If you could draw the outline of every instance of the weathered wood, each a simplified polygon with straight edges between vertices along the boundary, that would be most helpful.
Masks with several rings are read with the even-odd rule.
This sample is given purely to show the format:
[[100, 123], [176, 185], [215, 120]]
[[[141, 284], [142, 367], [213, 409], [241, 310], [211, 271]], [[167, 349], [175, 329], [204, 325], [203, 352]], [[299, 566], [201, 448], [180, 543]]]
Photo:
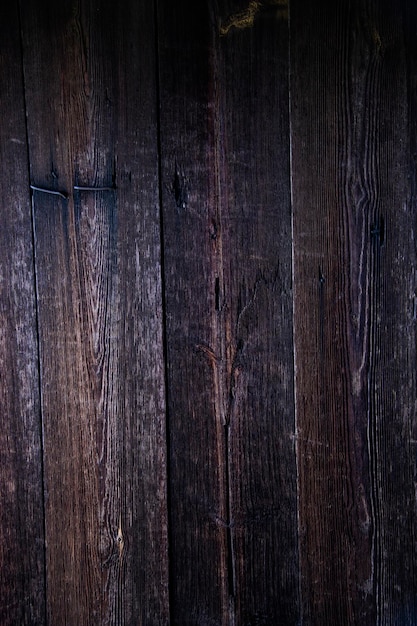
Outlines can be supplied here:
[[294, 266], [297, 430], [299, 475], [303, 624], [415, 624], [415, 585], [416, 563], [414, 412], [416, 404], [415, 377], [409, 365], [415, 362], [415, 325], [413, 309], [416, 258], [413, 237], [413, 209], [408, 178], [407, 78], [401, 12], [389, 2], [336, 3], [293, 1], [291, 5], [291, 79], [292, 171], [294, 213]]
[[292, 341], [291, 246], [289, 167], [287, 17], [284, 9], [266, 11], [253, 30], [237, 34], [232, 27], [223, 42], [220, 37], [238, 6], [224, 2], [218, 15], [210, 2], [197, 12], [191, 2], [159, 2], [160, 30], [161, 132], [167, 333], [170, 442], [171, 591], [173, 623], [266, 624], [282, 620], [296, 624], [298, 609], [298, 586]]
[[167, 336], [167, 366], [170, 470], [171, 623], [183, 626], [195, 624], [229, 624], [229, 595], [227, 569], [227, 506], [226, 447], [221, 382], [220, 323], [221, 309], [219, 291], [218, 170], [215, 128], [218, 121], [214, 92], [212, 24], [206, 2], [197, 9], [191, 0], [182, 0], [175, 3], [158, 1], [159, 33], [161, 140], [161, 181], [164, 233], [164, 253]]
[[0, 332], [0, 624], [235, 625], [286, 624], [412, 626], [417, 620], [416, 441], [416, 276], [417, 12], [413, 1], [363, 0], [338, 2], [291, 0], [290, 23], [286, 0], [227, 0], [195, 4], [191, 0], [109, 3], [104, 0], [20, 0], [22, 42], [16, 3], [0, 8], [1, 125]]
[[50, 624], [168, 624], [168, 588], [164, 386], [156, 116], [155, 54], [152, 6], [127, 1], [121, 6], [93, 0], [86, 2], [26, 2], [22, 4], [31, 179], [33, 186], [61, 192], [62, 196], [33, 189], [40, 338], [45, 461], [48, 616]]
[[0, 622], [6, 626], [43, 624], [45, 619], [44, 550], [41, 432], [39, 402], [38, 354], [36, 330], [36, 304], [34, 275], [30, 196], [28, 184], [28, 165], [19, 21], [16, 3], [6, 3], [0, 7], [0, 29], [1, 35], [0, 58], [1, 75], [0, 84], [0, 158], [2, 165], [0, 180], [0, 410], [1, 419], [0, 440]]
[[220, 117], [218, 142], [219, 160], [219, 201], [218, 229], [221, 242], [221, 329], [224, 345], [223, 383], [228, 442], [229, 521], [230, 525], [236, 625], [298, 624], [299, 612], [299, 588], [297, 514], [297, 489], [294, 426], [292, 307], [292, 223], [290, 194], [288, 68], [288, 8], [285, 2], [261, 3], [251, 12], [246, 1], [221, 2], [219, 20], [218, 96]]

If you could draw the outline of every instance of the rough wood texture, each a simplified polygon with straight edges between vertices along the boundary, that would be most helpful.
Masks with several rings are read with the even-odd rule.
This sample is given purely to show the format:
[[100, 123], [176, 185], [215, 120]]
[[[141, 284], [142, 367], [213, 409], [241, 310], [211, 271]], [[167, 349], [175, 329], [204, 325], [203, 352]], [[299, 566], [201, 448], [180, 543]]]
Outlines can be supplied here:
[[170, 442], [171, 566], [173, 624], [245, 624], [296, 623], [298, 608], [298, 582], [296, 520], [296, 476], [294, 434], [291, 266], [291, 225], [289, 171], [287, 12], [265, 11], [254, 28], [237, 34], [232, 26], [222, 41], [220, 35], [242, 4], [223, 3], [220, 14], [207, 7], [196, 14], [189, 1], [171, 6], [160, 2], [161, 147], [165, 258]]
[[407, 114], [407, 80], [401, 12], [389, 2], [338, 3], [293, 1], [291, 5], [291, 96], [294, 232], [296, 388], [300, 487], [300, 518], [303, 618], [305, 624], [414, 624], [416, 555], [414, 474], [415, 470], [414, 432], [416, 392], [410, 364], [415, 362], [415, 324], [413, 310], [416, 259], [410, 198]]
[[229, 624], [229, 615], [227, 479], [226, 474], [226, 442], [224, 434], [224, 411], [221, 384], [223, 362], [220, 347], [221, 325], [219, 321], [222, 297], [219, 293], [219, 259], [218, 190], [215, 128], [217, 112], [214, 98], [213, 69], [213, 27], [206, 2], [196, 11], [192, 0], [185, 0], [177, 3], [159, 2], [159, 37], [161, 128], [161, 180], [164, 234], [165, 291], [167, 331], [167, 363], [170, 470], [171, 623], [183, 626], [195, 624]]
[[219, 153], [219, 237], [221, 241], [221, 329], [224, 345], [224, 362], [223, 381], [228, 443], [229, 498], [236, 623], [244, 625], [297, 624], [299, 612], [299, 588], [297, 522], [297, 491], [294, 426], [292, 307], [292, 243], [289, 162], [288, 75], [288, 10], [284, 3], [261, 6], [250, 25], [238, 29], [236, 16], [242, 16], [247, 3], [230, 1], [220, 4], [220, 31], [218, 67], [218, 90], [220, 122], [217, 149]]
[[241, 0], [193, 1], [19, 0], [0, 9], [0, 160], [0, 416], [0, 624], [188, 626], [413, 626], [417, 623], [416, 378], [417, 9], [414, 0]]
[[32, 184], [61, 192], [69, 198], [33, 190], [40, 338], [45, 462], [48, 617], [51, 624], [166, 624], [168, 620], [168, 587], [164, 388], [164, 368], [162, 332], [155, 77], [153, 26], [153, 8], [126, 1], [122, 12], [104, 2], [92, 0], [84, 3], [26, 2], [23, 21], [25, 72]]
[[0, 7], [0, 66], [1, 70], [0, 89], [0, 158], [4, 172], [0, 179], [0, 208], [1, 216], [0, 239], [0, 412], [1, 418], [0, 441], [0, 623], [6, 626], [43, 624], [45, 618], [44, 551], [41, 434], [39, 401], [38, 357], [36, 333], [36, 311], [30, 197], [28, 182], [28, 164], [19, 22], [17, 6]]

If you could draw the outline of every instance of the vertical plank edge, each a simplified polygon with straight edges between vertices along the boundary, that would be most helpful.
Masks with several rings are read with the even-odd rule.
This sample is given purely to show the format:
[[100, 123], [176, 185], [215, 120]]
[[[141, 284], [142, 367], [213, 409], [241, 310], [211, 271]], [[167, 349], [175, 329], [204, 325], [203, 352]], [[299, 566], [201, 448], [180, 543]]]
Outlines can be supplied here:
[[0, 233], [0, 356], [1, 368], [0, 399], [2, 420], [0, 455], [0, 494], [1, 506], [0, 543], [2, 563], [0, 578], [0, 622], [5, 625], [39, 626], [45, 623], [45, 593], [44, 514], [39, 386], [39, 362], [36, 311], [33, 238], [28, 170], [28, 147], [25, 123], [26, 115], [19, 3], [7, 3], [1, 7], [0, 29], [1, 33], [0, 62], [2, 69], [1, 128], [0, 154], [3, 170], [0, 185], [2, 225]]

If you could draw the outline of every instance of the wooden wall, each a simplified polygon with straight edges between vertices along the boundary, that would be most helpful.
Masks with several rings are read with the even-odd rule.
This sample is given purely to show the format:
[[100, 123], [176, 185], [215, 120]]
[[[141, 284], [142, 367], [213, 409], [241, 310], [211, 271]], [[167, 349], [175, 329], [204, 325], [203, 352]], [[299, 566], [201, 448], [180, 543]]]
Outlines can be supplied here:
[[203, 0], [59, 0], [14, 0], [0, 7], [0, 511], [0, 625], [5, 626], [175, 626], [297, 626], [411, 626], [417, 624], [417, 377], [416, 373], [417, 267], [417, 9], [413, 0]]

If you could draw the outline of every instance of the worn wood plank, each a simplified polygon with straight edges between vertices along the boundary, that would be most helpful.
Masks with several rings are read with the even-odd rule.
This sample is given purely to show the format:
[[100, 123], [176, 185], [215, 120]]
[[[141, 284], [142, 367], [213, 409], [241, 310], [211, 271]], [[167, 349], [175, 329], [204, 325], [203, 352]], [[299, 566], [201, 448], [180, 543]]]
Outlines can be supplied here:
[[219, 267], [218, 196], [215, 126], [217, 122], [213, 80], [213, 30], [207, 2], [202, 3], [198, 11], [190, 0], [173, 3], [159, 0], [158, 4], [160, 79], [161, 180], [164, 233], [165, 296], [167, 329], [167, 373], [170, 462], [170, 505], [171, 623], [183, 626], [195, 624], [229, 624], [229, 595], [227, 569], [227, 488], [223, 406], [219, 381], [222, 367], [219, 345], [219, 322], [220, 308], [218, 290]]
[[155, 51], [152, 6], [126, 1], [122, 8], [94, 0], [83, 2], [22, 2], [31, 177], [35, 186], [62, 192], [68, 198], [33, 190], [40, 337], [45, 460], [48, 614], [50, 624], [168, 624], [168, 589], [164, 385], [156, 117]]
[[[296, 624], [298, 612], [298, 588], [292, 337], [291, 250], [291, 225], [289, 173], [287, 14], [281, 6], [276, 24], [276, 9], [266, 10], [254, 29], [241, 34], [227, 28], [235, 11], [240, 12], [243, 4], [222, 3], [218, 10], [209, 2], [197, 13], [190, 2], [175, 3], [159, 2], [160, 32], [161, 134], [168, 366], [170, 465], [172, 616], [174, 624], [266, 624], [281, 620]], [[228, 37], [222, 41], [220, 35], [225, 29]]]
[[294, 0], [291, 5], [291, 98], [295, 308], [296, 385], [303, 610], [303, 624], [374, 624], [415, 624], [415, 577], [416, 573], [414, 412], [416, 399], [415, 378], [409, 364], [415, 362], [415, 324], [413, 317], [415, 246], [413, 239], [414, 201], [410, 194], [407, 109], [407, 78], [401, 10], [391, 2], [315, 3]]
[[43, 624], [45, 619], [43, 497], [42, 476], [41, 430], [39, 406], [38, 352], [37, 348], [35, 292], [30, 197], [28, 185], [28, 167], [19, 19], [16, 3], [9, 3], [0, 7], [0, 29], [1, 33], [0, 56], [1, 79], [0, 94], [0, 115], [3, 122], [0, 126], [0, 156], [3, 174], [0, 178], [0, 411], [2, 423], [0, 434], [0, 622], [6, 626]]
[[292, 227], [289, 167], [288, 30], [288, 7], [286, 2], [249, 3], [235, 0], [219, 4], [219, 31], [218, 82], [220, 118], [218, 147], [220, 211], [218, 228], [222, 244], [220, 279], [224, 370], [223, 375], [228, 451], [229, 516], [236, 624], [297, 624], [299, 616], [299, 588], [297, 514], [297, 491], [294, 425], [292, 306]]

